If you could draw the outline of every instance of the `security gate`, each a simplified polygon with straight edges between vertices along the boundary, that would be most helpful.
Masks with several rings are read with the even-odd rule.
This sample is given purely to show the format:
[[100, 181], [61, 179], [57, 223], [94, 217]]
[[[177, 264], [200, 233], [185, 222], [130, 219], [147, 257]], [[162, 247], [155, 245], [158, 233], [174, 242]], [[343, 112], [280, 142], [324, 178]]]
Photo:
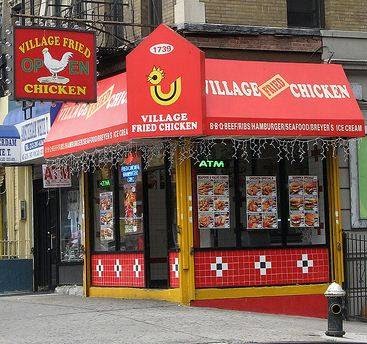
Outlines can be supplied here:
[[344, 233], [344, 255], [345, 273], [346, 305], [347, 319], [355, 319], [367, 321], [367, 232], [365, 233]]

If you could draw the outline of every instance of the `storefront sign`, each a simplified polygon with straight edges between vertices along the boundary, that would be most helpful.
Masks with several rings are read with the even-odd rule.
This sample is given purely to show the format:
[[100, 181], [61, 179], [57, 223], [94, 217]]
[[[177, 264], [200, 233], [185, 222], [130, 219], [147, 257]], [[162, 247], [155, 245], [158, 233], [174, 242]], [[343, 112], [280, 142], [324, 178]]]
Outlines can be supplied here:
[[19, 100], [38, 100], [61, 101], [95, 102], [96, 98], [96, 44], [94, 32], [64, 30], [48, 28], [20, 27], [14, 27], [14, 99]]
[[224, 228], [230, 228], [230, 211], [229, 188], [229, 175], [198, 175], [197, 178], [198, 212], [198, 225], [199, 229]]
[[8, 138], [4, 137], [4, 138], [0, 137], [0, 163], [8, 163], [10, 164], [15, 163], [19, 163], [20, 161], [20, 148], [21, 144], [19, 138]]
[[43, 187], [46, 188], [54, 188], [67, 187], [71, 187], [71, 175], [70, 170], [68, 167], [58, 168], [46, 165], [42, 165], [43, 177]]
[[289, 182], [289, 198], [290, 220], [290, 227], [296, 228], [299, 227], [319, 227], [319, 211], [318, 188], [318, 180], [317, 176], [289, 176], [288, 180]]
[[274, 229], [278, 228], [277, 203], [277, 185], [275, 176], [246, 176], [246, 217], [247, 229]]
[[50, 114], [48, 113], [23, 122], [17, 125], [21, 140], [21, 161], [24, 162], [44, 157], [44, 146], [43, 148], [44, 141], [50, 129], [51, 125]]
[[127, 57], [128, 109], [130, 133], [133, 138], [149, 137], [194, 136], [202, 135], [202, 123], [205, 110], [204, 79], [204, 54], [200, 50], [171, 29], [162, 24], [139, 44]]
[[275, 63], [273, 62], [237, 61], [208, 59], [205, 62], [205, 84], [207, 115], [205, 134], [210, 135], [300, 136], [331, 137], [353, 137], [364, 136], [364, 120], [351, 88], [341, 65], [327, 64]]
[[48, 158], [94, 148], [118, 143], [127, 140], [128, 131], [127, 118], [127, 107], [126, 73], [124, 73], [99, 81], [97, 86], [98, 94], [97, 102], [93, 104], [76, 103], [71, 103], [63, 104], [58, 115], [53, 124], [50, 132], [45, 141], [45, 157]]

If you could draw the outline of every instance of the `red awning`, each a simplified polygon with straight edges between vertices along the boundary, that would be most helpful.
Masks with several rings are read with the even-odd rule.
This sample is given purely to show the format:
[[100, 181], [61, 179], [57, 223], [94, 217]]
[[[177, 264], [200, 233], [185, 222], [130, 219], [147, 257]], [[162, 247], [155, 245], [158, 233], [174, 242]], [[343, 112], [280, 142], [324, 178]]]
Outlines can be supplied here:
[[323, 137], [353, 137], [364, 136], [364, 119], [342, 67], [338, 65], [322, 64], [259, 62], [207, 59], [205, 64], [206, 118], [205, 135], [229, 136], [233, 135], [254, 136]]
[[49, 158], [113, 144], [127, 140], [128, 136], [127, 107], [126, 73], [124, 73], [99, 81], [97, 85], [97, 103], [90, 104], [80, 103], [65, 103], [61, 108], [44, 143], [45, 150], [44, 157]]

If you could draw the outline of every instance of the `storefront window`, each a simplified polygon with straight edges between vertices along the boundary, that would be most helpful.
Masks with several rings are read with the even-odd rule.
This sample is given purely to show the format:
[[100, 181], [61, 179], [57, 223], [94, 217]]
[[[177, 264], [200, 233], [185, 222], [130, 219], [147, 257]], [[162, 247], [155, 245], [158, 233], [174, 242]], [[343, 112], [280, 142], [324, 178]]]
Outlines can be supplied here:
[[120, 164], [115, 167], [107, 167], [97, 170], [93, 175], [93, 203], [94, 225], [94, 251], [112, 252], [119, 251], [139, 251], [144, 249], [143, 207], [143, 185], [141, 160], [140, 156], [131, 154]]
[[60, 214], [60, 256], [61, 262], [77, 262], [83, 260], [83, 253], [81, 239], [81, 223], [80, 200], [80, 196], [77, 178], [73, 178], [72, 184], [73, 188], [61, 188], [60, 195], [61, 200], [60, 205], [61, 209]]
[[285, 159], [278, 161], [277, 149], [270, 147], [263, 151], [261, 157], [254, 157], [247, 151], [248, 159], [234, 159], [230, 143], [216, 145], [211, 157], [204, 157], [193, 163], [195, 206], [194, 205], [197, 234], [196, 246], [202, 248], [209, 247], [213, 248], [228, 247], [259, 247], [326, 244], [325, 225], [325, 216], [323, 172], [323, 165], [316, 148], [309, 152], [302, 162], [290, 162]]

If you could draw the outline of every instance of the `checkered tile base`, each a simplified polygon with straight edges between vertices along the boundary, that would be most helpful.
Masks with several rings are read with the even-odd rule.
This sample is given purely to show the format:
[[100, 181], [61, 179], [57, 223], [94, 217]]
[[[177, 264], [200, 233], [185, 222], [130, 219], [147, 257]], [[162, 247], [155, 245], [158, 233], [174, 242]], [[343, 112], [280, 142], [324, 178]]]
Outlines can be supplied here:
[[170, 287], [173, 288], [178, 288], [179, 286], [179, 265], [178, 252], [169, 252], [169, 258], [170, 274], [169, 279], [170, 277]]
[[195, 288], [257, 286], [304, 284], [329, 282], [329, 267], [328, 250], [325, 248], [290, 248], [288, 249], [237, 250], [225, 250], [201, 251], [195, 252]]
[[142, 253], [120, 253], [116, 254], [93, 254], [91, 260], [91, 264], [92, 286], [114, 286], [137, 287], [145, 287], [144, 264], [144, 257]]

